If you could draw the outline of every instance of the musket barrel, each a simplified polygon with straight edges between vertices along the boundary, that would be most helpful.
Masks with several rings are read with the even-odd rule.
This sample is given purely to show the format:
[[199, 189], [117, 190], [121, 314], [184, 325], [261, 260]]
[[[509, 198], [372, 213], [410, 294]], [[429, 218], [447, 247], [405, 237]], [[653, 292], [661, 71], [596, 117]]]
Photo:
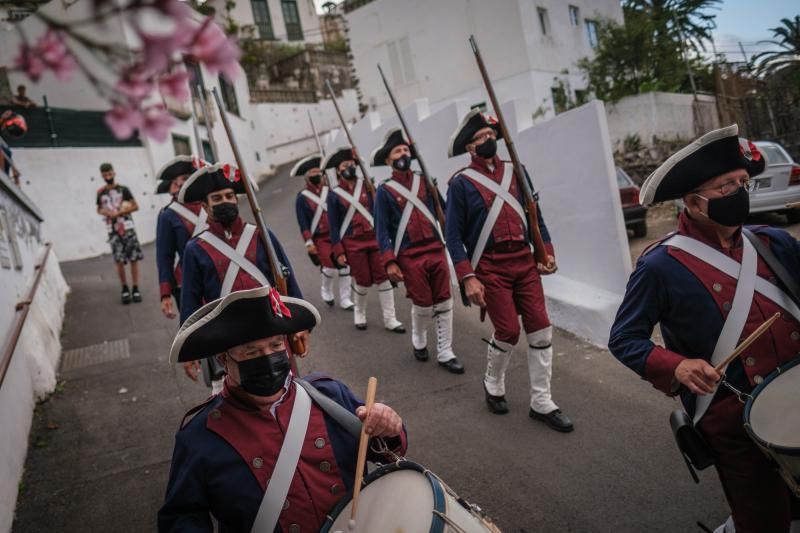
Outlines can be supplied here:
[[331, 85], [328, 79], [326, 81], [326, 86], [332, 100], [342, 128], [352, 149], [357, 152], [356, 162], [361, 170], [368, 193], [374, 198], [375, 194], [375, 190], [374, 186], [370, 180], [369, 175], [363, 161], [358, 153], [358, 152], [346, 123], [340, 109]]

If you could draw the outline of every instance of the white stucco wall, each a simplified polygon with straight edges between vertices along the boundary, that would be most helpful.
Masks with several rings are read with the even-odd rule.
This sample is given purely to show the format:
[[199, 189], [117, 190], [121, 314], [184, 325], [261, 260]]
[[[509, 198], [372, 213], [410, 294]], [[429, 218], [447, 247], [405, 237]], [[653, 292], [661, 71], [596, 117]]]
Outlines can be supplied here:
[[[2, 424], [0, 437], [0, 532], [10, 530], [28, 445], [28, 437], [36, 400], [53, 391], [56, 384], [56, 371], [61, 351], [60, 334], [64, 313], [64, 305], [68, 289], [60, 270], [57, 256], [52, 250], [44, 267], [43, 275], [6, 375], [0, 387], [0, 420]], [[19, 255], [17, 264], [20, 268], [0, 266], [0, 336], [5, 344], [16, 317], [15, 304], [26, 297], [33, 281], [36, 265], [41, 261], [43, 250], [38, 221], [21, 208], [5, 191], [0, 191], [0, 209], [12, 228]], [[0, 232], [3, 241], [8, 243], [8, 233]]]
[[[694, 139], [700, 132], [696, 133], [694, 128], [693, 107], [694, 96], [690, 94], [651, 92], [623, 98], [617, 103], [608, 105], [608, 127], [613, 146], [621, 144], [628, 135], [637, 135], [644, 145], [651, 143], [654, 136], [663, 139]], [[706, 117], [710, 117], [711, 121], [704, 125], [704, 129], [708, 130], [720, 127], [713, 96], [699, 95], [698, 98]]]
[[[282, 8], [280, 0], [267, 0], [267, 4], [275, 40], [289, 42], [293, 44], [316, 43], [322, 43], [322, 36], [319, 17], [316, 11], [313, 0], [296, 0], [303, 36], [303, 40], [288, 41], [288, 37]], [[230, 17], [240, 26], [249, 26], [254, 25], [254, 19], [252, 6], [250, 0], [238, 0], [230, 13]], [[222, 25], [227, 14], [225, 8], [225, 0], [210, 0], [210, 4], [216, 8], [216, 18]], [[256, 31], [255, 37], [260, 37]]]
[[[610, 327], [623, 294], [631, 269], [627, 242], [603, 104], [595, 101], [534, 126], [526, 107], [513, 101], [504, 105], [503, 109], [522, 161], [530, 171], [536, 188], [540, 192], [542, 210], [553, 239], [560, 272], [545, 279], [545, 291], [551, 318], [556, 325], [598, 345], [606, 345]], [[405, 117], [432, 175], [437, 178], [439, 188], [445, 195], [450, 175], [470, 161], [467, 155], [447, 159], [447, 146], [451, 135], [469, 109], [469, 102], [456, 101], [432, 113], [426, 101], [417, 101], [403, 110]], [[371, 113], [354, 125], [350, 131], [364, 160], [380, 142], [388, 129], [397, 125], [396, 118], [382, 122], [378, 113]], [[342, 132], [336, 131], [325, 148], [332, 149], [347, 143]], [[380, 167], [370, 169], [378, 181], [388, 176], [389, 168]], [[500, 157], [507, 157], [503, 142]]]
[[[481, 90], [481, 80], [468, 41], [469, 34], [474, 34], [501, 98], [528, 99], [537, 107], [544, 101], [549, 101], [554, 77], [561, 76], [564, 69], [569, 69], [571, 90], [585, 88], [585, 83], [577, 72], [576, 61], [591, 54], [584, 20], [604, 18], [622, 21], [622, 12], [618, 0], [578, 0], [567, 3], [562, 0], [512, 0], [501, 2], [486, 2], [478, 0], [409, 0], [405, 1], [377, 0], [346, 14], [356, 71], [366, 103], [383, 113], [389, 104], [375, 64], [381, 64], [401, 103], [426, 96], [433, 107], [456, 98], [473, 99], [471, 92]], [[542, 34], [536, 8], [546, 8], [550, 29], [547, 35]], [[579, 25], [571, 26], [568, 4], [579, 7]]]

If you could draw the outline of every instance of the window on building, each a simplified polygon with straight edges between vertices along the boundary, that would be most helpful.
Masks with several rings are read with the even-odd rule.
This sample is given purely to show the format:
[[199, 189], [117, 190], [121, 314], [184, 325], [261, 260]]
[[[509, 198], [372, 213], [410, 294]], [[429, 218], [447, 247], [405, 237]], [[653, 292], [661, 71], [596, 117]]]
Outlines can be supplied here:
[[416, 77], [410, 44], [408, 38], [402, 38], [402, 39], [388, 43], [387, 48], [394, 83], [401, 85], [407, 84], [416, 81]]
[[575, 103], [578, 105], [582, 105], [589, 101], [589, 94], [587, 90], [575, 90]]
[[258, 31], [258, 35], [261, 39], [274, 40], [275, 38], [268, 6], [267, 0], [251, 0], [251, 5], [253, 13], [254, 23]]
[[222, 73], [218, 77], [222, 99], [226, 110], [236, 115], [240, 114], [234, 85], [229, 82]]
[[287, 37], [289, 41], [303, 40], [304, 38], [299, 13], [296, 0], [281, 0], [281, 4], [287, 33]]
[[208, 162], [212, 164], [216, 164], [216, 160], [214, 157], [212, 148], [210, 142], [204, 140], [202, 141], [203, 151], [203, 158]]
[[550, 35], [550, 30], [549, 19], [547, 9], [543, 8], [537, 8], [537, 13], [541, 31], [543, 35]]
[[192, 155], [191, 143], [189, 137], [181, 135], [172, 134], [172, 141], [174, 152], [176, 156], [183, 155]]
[[566, 91], [564, 86], [557, 86], [551, 88], [551, 94], [553, 102], [553, 107], [556, 114], [564, 112], [567, 108], [567, 96]]
[[569, 11], [570, 21], [572, 26], [579, 26], [580, 22], [580, 14], [578, 6], [569, 5]]
[[599, 41], [597, 27], [597, 22], [586, 18], [585, 23], [589, 45], [593, 48], [597, 48]]

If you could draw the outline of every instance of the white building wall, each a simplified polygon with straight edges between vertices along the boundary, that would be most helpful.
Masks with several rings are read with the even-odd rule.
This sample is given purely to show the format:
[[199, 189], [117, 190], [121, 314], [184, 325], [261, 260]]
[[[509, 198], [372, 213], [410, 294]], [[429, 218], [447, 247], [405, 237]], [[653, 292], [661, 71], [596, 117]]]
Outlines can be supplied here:
[[[606, 345], [610, 327], [624, 292], [631, 265], [603, 103], [595, 101], [534, 126], [525, 106], [512, 101], [502, 107], [523, 164], [528, 167], [540, 196], [543, 213], [554, 242], [559, 268], [558, 274], [545, 277], [545, 290], [549, 311], [554, 324], [598, 345]], [[417, 101], [403, 110], [405, 118], [431, 172], [444, 195], [451, 174], [469, 163], [468, 155], [447, 159], [447, 146], [451, 135], [469, 109], [468, 101], [457, 100], [435, 111], [424, 101]], [[397, 125], [396, 117], [381, 122], [378, 113], [371, 113], [354, 125], [351, 131], [360, 154], [365, 161], [388, 129]], [[336, 132], [325, 146], [329, 150], [347, 143], [342, 132]], [[389, 175], [389, 168], [377, 167], [370, 170], [379, 181]], [[504, 143], [501, 143], [500, 157], [506, 157]]]
[[[562, 0], [515, 0], [499, 2], [472, 0], [405, 1], [377, 0], [346, 14], [356, 71], [366, 104], [383, 114], [389, 110], [389, 103], [375, 65], [381, 63], [400, 103], [424, 97], [429, 99], [432, 108], [438, 108], [457, 98], [479, 102], [485, 100], [481, 79], [468, 42], [469, 35], [474, 33], [499, 97], [529, 100], [533, 110], [543, 105], [551, 110], [546, 115], [553, 116], [550, 89], [554, 84], [553, 78], [562, 76], [567, 68], [571, 91], [584, 88], [586, 84], [577, 71], [576, 61], [592, 54], [584, 20], [603, 18], [622, 21], [621, 7], [616, 0], [577, 0], [568, 3]], [[547, 9], [550, 33], [542, 36], [536, 7]], [[569, 15], [569, 4], [579, 7], [579, 26], [572, 26]]]
[[[322, 43], [322, 35], [319, 18], [312, 0], [297, 0], [297, 7], [304, 39], [295, 41], [288, 41], [288, 37], [282, 8], [281, 0], [267, 0], [268, 7], [274, 35], [276, 41], [288, 42], [292, 44]], [[255, 24], [251, 0], [238, 0], [229, 15], [239, 26], [251, 26]], [[219, 23], [224, 25], [224, 19], [228, 14], [225, 9], [226, 0], [211, 0], [210, 4], [216, 8], [215, 18]], [[259, 37], [257, 30], [254, 37]]]

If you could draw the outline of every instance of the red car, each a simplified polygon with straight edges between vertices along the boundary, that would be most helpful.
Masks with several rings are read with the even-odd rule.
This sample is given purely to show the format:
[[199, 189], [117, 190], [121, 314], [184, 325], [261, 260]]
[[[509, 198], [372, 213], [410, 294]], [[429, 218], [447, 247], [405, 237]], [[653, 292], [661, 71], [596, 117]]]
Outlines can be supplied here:
[[626, 228], [632, 230], [634, 237], [644, 237], [647, 232], [647, 208], [639, 204], [639, 195], [640, 189], [627, 174], [623, 169], [616, 167], [617, 182], [620, 192], [620, 196]]

